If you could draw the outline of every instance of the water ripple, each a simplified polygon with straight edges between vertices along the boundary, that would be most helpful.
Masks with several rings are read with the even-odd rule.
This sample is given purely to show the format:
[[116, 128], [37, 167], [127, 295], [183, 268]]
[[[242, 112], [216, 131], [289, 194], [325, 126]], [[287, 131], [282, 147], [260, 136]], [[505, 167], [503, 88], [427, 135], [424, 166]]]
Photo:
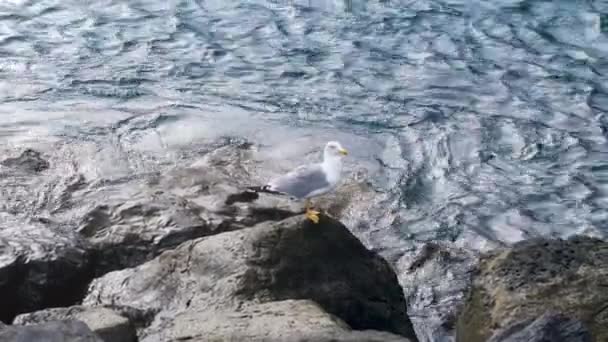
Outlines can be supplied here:
[[127, 158], [145, 158], [143, 152], [197, 143], [225, 133], [270, 141], [283, 130], [308, 136], [313, 128], [378, 142], [383, 150], [362, 147], [358, 161], [377, 162], [381, 169], [369, 179], [386, 197], [376, 210], [392, 208], [390, 218], [378, 217], [372, 229], [417, 240], [446, 239], [478, 249], [535, 235], [567, 235], [579, 232], [606, 236], [608, 167], [606, 163], [608, 128], [608, 7], [601, 1], [463, 0], [372, 1], [270, 0], [235, 1], [145, 0], [119, 1], [0, 0], [0, 96], [1, 136], [8, 145], [28, 141], [35, 132], [54, 138], [119, 145], [121, 151], [137, 149], [139, 154], [124, 152]]

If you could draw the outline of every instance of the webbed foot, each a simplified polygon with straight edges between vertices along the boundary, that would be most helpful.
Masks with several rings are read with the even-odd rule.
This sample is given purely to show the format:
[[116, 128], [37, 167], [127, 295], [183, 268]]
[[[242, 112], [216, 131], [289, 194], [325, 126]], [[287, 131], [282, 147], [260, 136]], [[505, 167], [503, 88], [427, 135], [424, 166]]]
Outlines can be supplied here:
[[315, 224], [317, 224], [319, 221], [319, 216], [320, 212], [312, 209], [308, 209], [305, 214], [305, 216]]

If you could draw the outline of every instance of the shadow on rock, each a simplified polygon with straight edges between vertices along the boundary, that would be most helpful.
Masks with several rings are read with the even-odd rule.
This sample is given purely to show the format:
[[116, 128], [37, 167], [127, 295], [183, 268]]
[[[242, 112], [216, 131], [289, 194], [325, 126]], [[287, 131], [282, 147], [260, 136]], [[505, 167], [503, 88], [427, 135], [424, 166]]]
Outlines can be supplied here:
[[10, 322], [16, 314], [49, 307], [70, 305], [81, 299], [92, 276], [90, 268], [90, 258], [84, 243], [70, 227], [63, 227], [47, 221], [27, 220], [4, 214], [0, 216], [0, 303], [0, 320]]

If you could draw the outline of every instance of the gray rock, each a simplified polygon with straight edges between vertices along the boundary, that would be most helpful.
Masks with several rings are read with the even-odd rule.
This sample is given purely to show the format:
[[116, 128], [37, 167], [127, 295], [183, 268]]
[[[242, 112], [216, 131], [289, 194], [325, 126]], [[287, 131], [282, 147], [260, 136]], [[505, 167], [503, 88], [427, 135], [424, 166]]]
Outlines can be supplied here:
[[101, 307], [92, 308], [80, 306], [75, 306], [67, 308], [54, 308], [20, 315], [16, 317], [13, 323], [15, 325], [28, 325], [44, 323], [53, 321], [72, 320], [76, 320], [84, 322], [89, 328], [106, 342], [132, 342], [136, 340], [136, 335], [134, 327], [130, 324], [129, 320], [110, 309]]
[[[152, 342], [174, 337], [199, 339], [219, 329], [227, 340], [231, 335], [223, 321], [231, 322], [236, 335], [267, 341], [267, 327], [285, 327], [300, 321], [298, 330], [287, 336], [288, 332], [275, 329], [271, 337], [317, 341], [405, 341], [404, 336], [416, 340], [406, 313], [406, 304], [394, 273], [384, 260], [368, 250], [339, 223], [323, 215], [320, 226], [303, 220], [301, 204], [282, 197], [269, 195], [243, 196], [242, 189], [264, 180], [256, 178], [249, 144], [209, 150], [198, 163], [172, 172], [131, 176], [112, 175], [94, 184], [77, 166], [68, 166], [69, 177], [59, 181], [48, 178], [48, 174], [23, 174], [19, 188], [7, 194], [3, 207], [8, 212], [46, 212], [62, 225], [43, 220], [24, 224], [21, 219], [0, 220], [4, 226], [0, 231], [0, 313], [8, 322], [16, 314], [50, 307], [69, 306], [82, 297], [82, 288], [94, 276], [105, 275], [93, 282], [82, 307], [51, 309], [22, 316], [15, 321], [26, 325], [53, 319], [74, 319], [85, 322], [108, 340], [118, 340], [128, 335], [123, 317], [128, 317], [142, 339]], [[342, 186], [338, 192], [315, 203], [334, 215], [341, 215], [353, 200], [352, 194], [361, 190], [356, 186]], [[38, 171], [45, 168], [19, 168], [17, 161], [10, 161], [1, 172]], [[253, 315], [262, 312], [255, 320], [237, 318], [243, 312]], [[333, 321], [321, 333], [315, 324]], [[62, 170], [57, 160], [51, 160], [55, 171]], [[38, 330], [39, 324], [15, 329]], [[119, 315], [102, 311], [110, 305]], [[206, 322], [187, 329], [188, 322]]]
[[187, 311], [177, 315], [171, 323], [170, 327], [153, 336], [148, 336], [143, 342], [154, 341], [294, 341], [379, 342], [406, 342], [411, 341], [401, 336], [383, 332], [370, 330], [362, 331], [355, 331], [351, 329], [341, 320], [327, 313], [314, 302], [307, 300], [287, 300], [283, 301], [247, 305], [236, 310], [222, 311]]
[[40, 172], [45, 170], [49, 168], [49, 163], [47, 160], [43, 159], [40, 152], [30, 149], [26, 149], [22, 154], [17, 157], [8, 158], [0, 162], [0, 165], [14, 169], [27, 172]]
[[85, 324], [79, 321], [56, 321], [38, 325], [24, 326], [5, 326], [0, 328], [0, 342], [103, 342], [100, 338], [93, 333]]
[[515, 323], [496, 333], [488, 342], [592, 342], [593, 339], [591, 334], [581, 321], [569, 318], [563, 315], [556, 313], [547, 313], [537, 318], [526, 320]]
[[95, 255], [95, 267], [97, 276], [109, 271], [138, 265], [155, 257], [163, 251], [173, 248], [185, 241], [229, 231], [250, 227], [260, 222], [271, 220], [279, 220], [296, 215], [301, 211], [301, 206], [285, 198], [274, 196], [263, 196], [259, 198], [246, 198], [233, 202], [229, 199], [242, 192], [248, 184], [242, 182], [250, 177], [242, 168], [243, 159], [249, 151], [245, 148], [229, 147], [216, 150], [209, 153], [195, 165], [151, 178], [136, 192], [123, 197], [114, 197], [110, 200], [94, 201], [80, 222], [78, 230], [91, 244]]
[[469, 342], [486, 341], [495, 333], [517, 322], [534, 320], [546, 312], [560, 312], [572, 319], [579, 320], [587, 327], [596, 341], [608, 341], [608, 291], [606, 291], [606, 280], [608, 276], [608, 242], [587, 237], [574, 237], [568, 240], [535, 239], [518, 243], [509, 248], [494, 251], [482, 257], [469, 296], [457, 324], [457, 340]]
[[263, 303], [293, 299], [309, 299], [315, 301], [327, 312], [341, 319], [352, 328], [358, 330], [372, 329], [391, 332], [415, 339], [411, 324], [406, 314], [406, 303], [394, 273], [386, 261], [366, 248], [340, 223], [323, 215], [318, 225], [296, 217], [273, 223], [269, 222], [247, 229], [219, 234], [185, 243], [138, 267], [109, 273], [93, 282], [83, 304], [92, 306], [114, 304], [158, 313], [152, 325], [139, 333], [141, 337], [151, 336], [171, 330], [171, 321], [183, 312], [226, 312], [251, 303]]
[[0, 214], [0, 304], [0, 319], [9, 323], [15, 315], [48, 307], [69, 305], [83, 297], [88, 281], [90, 280], [89, 257], [84, 245], [75, 232], [71, 231], [69, 227], [64, 227], [45, 220], [26, 220], [6, 214]]

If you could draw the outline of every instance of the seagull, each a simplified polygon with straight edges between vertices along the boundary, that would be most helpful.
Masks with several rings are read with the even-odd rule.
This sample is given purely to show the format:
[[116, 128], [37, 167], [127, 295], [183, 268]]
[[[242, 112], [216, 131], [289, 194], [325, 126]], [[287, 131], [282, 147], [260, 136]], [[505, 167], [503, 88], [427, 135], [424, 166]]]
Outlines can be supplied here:
[[248, 189], [257, 192], [264, 192], [289, 196], [300, 200], [304, 199], [306, 212], [305, 216], [315, 224], [319, 223], [319, 216], [320, 212], [312, 209], [310, 198], [319, 196], [327, 193], [335, 189], [341, 178], [342, 164], [343, 157], [349, 154], [338, 141], [331, 141], [326, 144], [323, 154], [323, 161], [319, 163], [303, 165], [285, 174], [271, 180], [265, 186], [251, 187]]

